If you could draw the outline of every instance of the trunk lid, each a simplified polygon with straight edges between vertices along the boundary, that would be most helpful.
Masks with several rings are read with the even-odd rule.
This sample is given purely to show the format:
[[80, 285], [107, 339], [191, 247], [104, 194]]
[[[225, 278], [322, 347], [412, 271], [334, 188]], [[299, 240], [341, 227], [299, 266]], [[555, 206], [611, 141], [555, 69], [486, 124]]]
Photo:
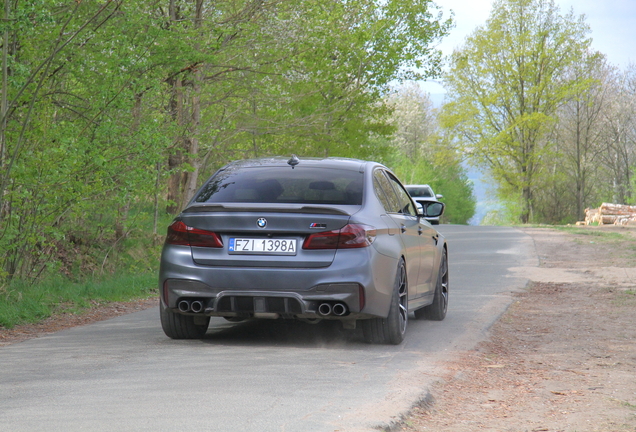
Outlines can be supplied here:
[[221, 236], [224, 248], [192, 247], [192, 258], [198, 264], [212, 266], [314, 268], [330, 266], [335, 256], [336, 249], [318, 250], [302, 250], [303, 242], [308, 235], [319, 232], [337, 230], [347, 225], [351, 217], [351, 209], [339, 207], [288, 205], [283, 206], [267, 204], [252, 207], [244, 205], [208, 204], [194, 206], [185, 210], [180, 217], [186, 225], [200, 229], [215, 232]]

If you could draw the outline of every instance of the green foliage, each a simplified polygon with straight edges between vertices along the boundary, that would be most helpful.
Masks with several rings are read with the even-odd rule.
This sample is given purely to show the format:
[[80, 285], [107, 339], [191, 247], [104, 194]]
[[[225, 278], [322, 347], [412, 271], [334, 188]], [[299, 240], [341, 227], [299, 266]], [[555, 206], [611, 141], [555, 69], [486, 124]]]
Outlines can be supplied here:
[[401, 180], [407, 184], [429, 184], [437, 194], [443, 194], [441, 201], [447, 205], [441, 223], [466, 224], [475, 213], [476, 205], [472, 187], [461, 165], [456, 161], [452, 164], [441, 164], [437, 165], [423, 158], [410, 159], [401, 154], [394, 154], [386, 164], [396, 173]]
[[514, 225], [519, 224], [520, 216], [522, 210], [521, 199], [515, 200], [510, 197], [507, 199], [499, 199], [499, 206], [495, 209], [488, 211], [480, 223], [482, 225], [497, 225], [495, 226]]
[[342, 2], [314, 1], [281, 3], [265, 17], [265, 23], [260, 23], [258, 32], [263, 41], [255, 55], [260, 75], [241, 75], [238, 82], [242, 87], [229, 90], [234, 96], [231, 101], [223, 101], [223, 111], [211, 105], [211, 115], [225, 115], [229, 111], [236, 113], [231, 123], [214, 122], [226, 139], [223, 144], [224, 155], [219, 155], [219, 147], [212, 149], [220, 163], [232, 158], [294, 153], [307, 156], [352, 156], [364, 158], [373, 153], [368, 144], [370, 135], [388, 135], [391, 131], [386, 124], [386, 110], [379, 102], [385, 87], [393, 80], [404, 78], [413, 67], [427, 66], [433, 74], [439, 66], [439, 54], [427, 46], [447, 32], [448, 23], [439, 23], [431, 13], [432, 5], [426, 1], [391, 1], [380, 4], [374, 1]]
[[[19, 40], [10, 59], [21, 66], [22, 75], [12, 73], [10, 78], [16, 78], [8, 88], [10, 109], [7, 113], [7, 127], [2, 131], [5, 141], [0, 202], [0, 248], [7, 253], [0, 260], [5, 276], [31, 279], [57, 270], [65, 265], [60, 256], [73, 249], [84, 231], [103, 243], [103, 225], [90, 226], [90, 220], [108, 218], [115, 211], [156, 192], [157, 163], [162, 160], [166, 143], [165, 128], [153, 111], [157, 109], [154, 100], [140, 98], [140, 90], [149, 95], [157, 89], [143, 64], [143, 50], [129, 49], [141, 38], [131, 33], [122, 32], [126, 26], [114, 3], [104, 9], [83, 2], [72, 9], [63, 9], [51, 19], [33, 22], [36, 28], [28, 32], [16, 31], [13, 36]], [[18, 2], [18, 16], [24, 5]], [[42, 2], [39, 7], [47, 8], [49, 4]], [[58, 38], [64, 32], [70, 36]]]
[[466, 41], [465, 46], [453, 53], [450, 70], [445, 77], [450, 102], [445, 106], [442, 121], [443, 127], [452, 134], [456, 144], [478, 165], [487, 166], [505, 196], [521, 197], [520, 221], [527, 222], [534, 217], [534, 194], [537, 189], [537, 179], [542, 176], [553, 145], [548, 137], [555, 123], [557, 108], [582, 85], [581, 81], [567, 77], [567, 68], [583, 56], [591, 41], [585, 37], [589, 30], [582, 20], [570, 15], [562, 16], [552, 0], [498, 0], [494, 5], [490, 16], [485, 26], [477, 29]]

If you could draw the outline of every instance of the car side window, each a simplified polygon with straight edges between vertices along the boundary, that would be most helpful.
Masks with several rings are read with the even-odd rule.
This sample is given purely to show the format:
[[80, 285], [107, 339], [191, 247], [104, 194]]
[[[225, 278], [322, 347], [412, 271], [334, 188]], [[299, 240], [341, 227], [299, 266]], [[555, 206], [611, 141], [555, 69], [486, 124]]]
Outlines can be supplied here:
[[376, 169], [373, 175], [373, 181], [374, 191], [387, 213], [399, 213], [399, 202], [395, 193], [383, 171], [379, 169]]
[[412, 200], [409, 195], [397, 179], [391, 174], [387, 172], [386, 174], [388, 178], [394, 189], [397, 196], [399, 209], [399, 213], [406, 214], [413, 216], [417, 216], [417, 212]]

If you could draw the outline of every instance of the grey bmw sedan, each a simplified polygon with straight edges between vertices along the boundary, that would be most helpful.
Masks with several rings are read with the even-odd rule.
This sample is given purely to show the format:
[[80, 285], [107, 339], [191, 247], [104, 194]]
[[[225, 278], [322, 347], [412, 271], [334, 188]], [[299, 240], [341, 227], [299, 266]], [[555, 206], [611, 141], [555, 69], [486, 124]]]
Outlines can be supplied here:
[[424, 218], [442, 215], [444, 203], [433, 202], [419, 210], [397, 177], [383, 165], [367, 161], [338, 158], [272, 158], [236, 161], [218, 170], [202, 187], [169, 227], [162, 253], [159, 278], [161, 324], [166, 335], [175, 339], [203, 338], [213, 315], [232, 321], [255, 319], [340, 320], [346, 330], [361, 327], [366, 341], [373, 343], [400, 344], [404, 339], [410, 312], [415, 319], [443, 320], [448, 306], [449, 280], [446, 240]]

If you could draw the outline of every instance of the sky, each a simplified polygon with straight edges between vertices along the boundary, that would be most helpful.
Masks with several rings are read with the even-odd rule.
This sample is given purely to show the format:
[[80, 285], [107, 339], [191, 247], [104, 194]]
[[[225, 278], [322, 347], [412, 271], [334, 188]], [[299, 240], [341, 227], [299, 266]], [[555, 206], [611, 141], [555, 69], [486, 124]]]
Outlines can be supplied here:
[[[592, 30], [589, 36], [593, 39], [592, 48], [606, 55], [609, 62], [623, 70], [631, 63], [636, 64], [636, 0], [555, 0], [555, 4], [560, 8], [562, 14], [566, 14], [572, 8], [576, 16], [584, 14]], [[473, 32], [477, 26], [483, 25], [489, 16], [493, 0], [433, 0], [436, 4], [442, 8], [448, 17], [449, 10], [454, 10], [456, 26], [439, 46], [445, 56], [451, 54], [454, 48], [462, 46], [465, 38]], [[444, 93], [443, 87], [434, 83], [424, 83], [421, 88], [432, 94]]]

